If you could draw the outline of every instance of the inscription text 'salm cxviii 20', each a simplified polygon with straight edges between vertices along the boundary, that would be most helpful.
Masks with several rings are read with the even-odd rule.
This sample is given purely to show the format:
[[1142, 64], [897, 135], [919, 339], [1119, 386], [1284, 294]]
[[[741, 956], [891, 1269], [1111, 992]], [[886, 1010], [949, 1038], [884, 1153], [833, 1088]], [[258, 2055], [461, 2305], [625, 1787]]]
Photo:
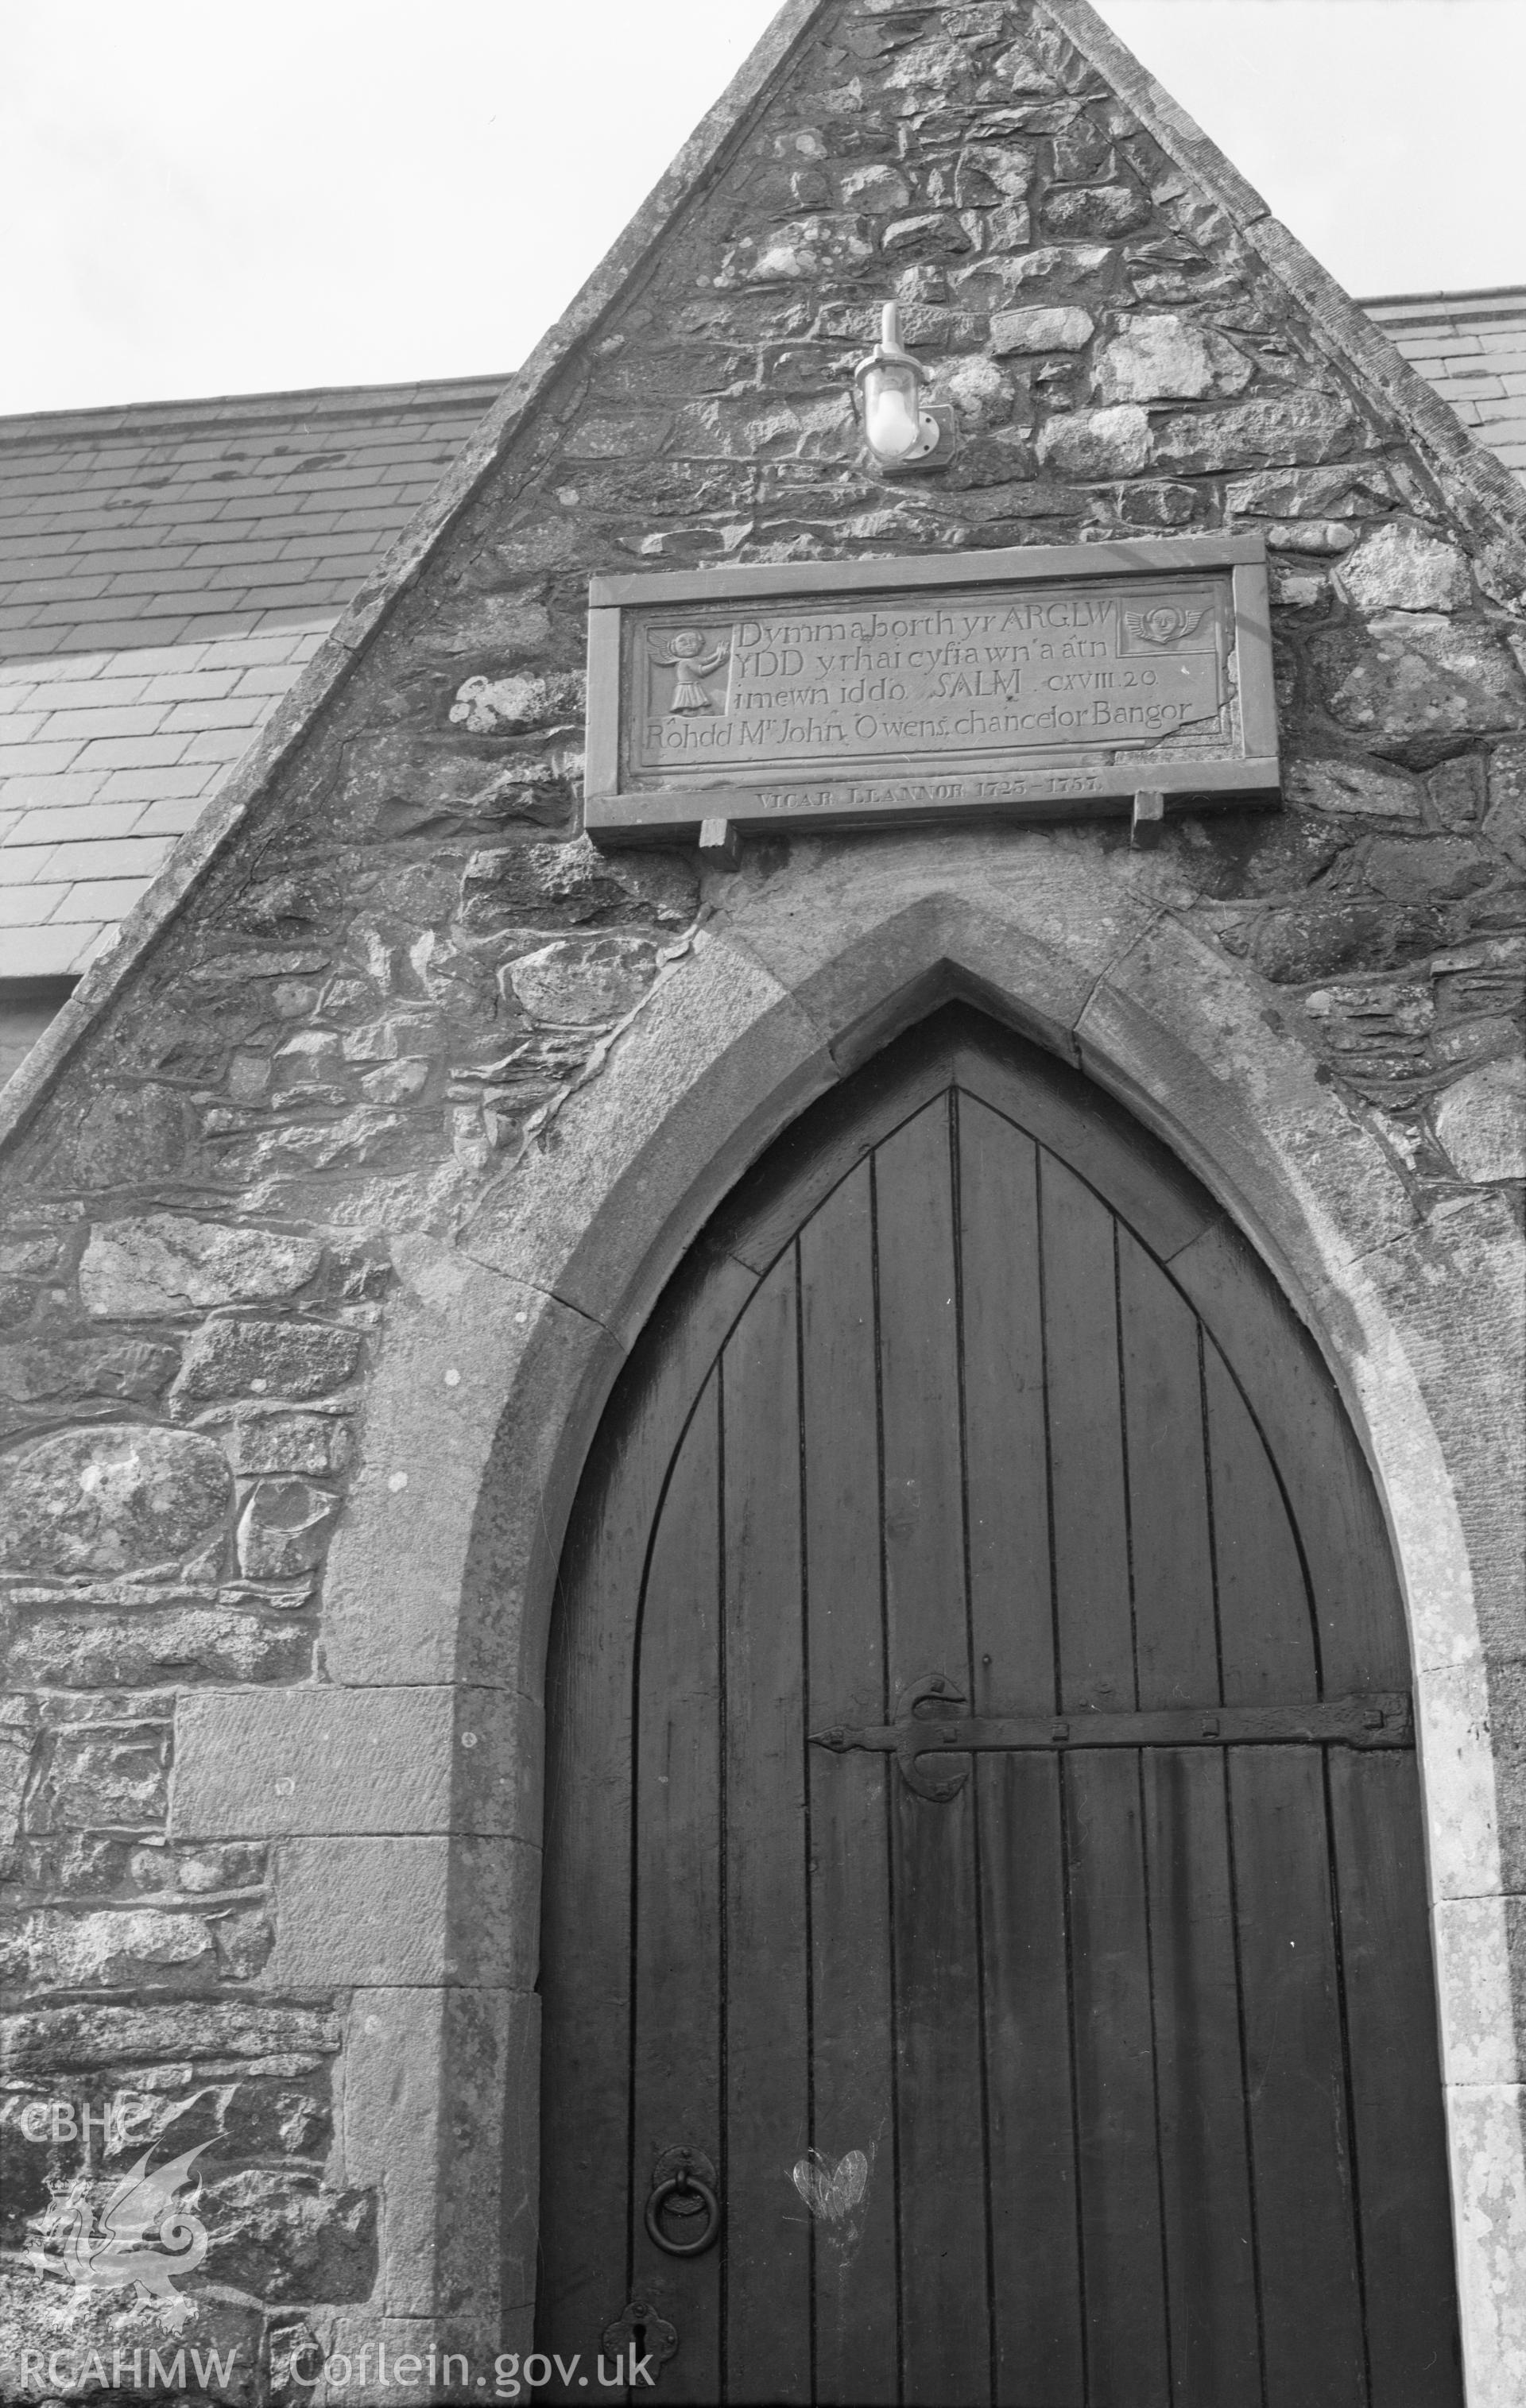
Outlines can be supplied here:
[[1116, 810], [1145, 788], [1202, 804], [1276, 795], [1276, 756], [1266, 636], [1264, 557], [1259, 538], [1182, 538], [992, 553], [981, 559], [901, 560], [595, 579], [590, 601], [589, 832], [670, 838], [711, 817], [756, 827], [823, 818], [870, 823], [951, 812], [1056, 816]]

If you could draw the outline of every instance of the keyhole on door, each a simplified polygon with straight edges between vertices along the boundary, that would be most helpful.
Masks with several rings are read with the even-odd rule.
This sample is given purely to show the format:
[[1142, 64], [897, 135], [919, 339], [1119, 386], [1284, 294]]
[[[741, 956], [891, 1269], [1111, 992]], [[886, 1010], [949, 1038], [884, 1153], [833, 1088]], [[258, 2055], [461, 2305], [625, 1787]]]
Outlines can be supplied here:
[[678, 2334], [672, 2324], [653, 2310], [651, 2303], [632, 2300], [615, 2322], [605, 2328], [601, 2342], [605, 2356], [620, 2360], [628, 2347], [638, 2360], [647, 2358], [658, 2364], [666, 2364], [678, 2351]]

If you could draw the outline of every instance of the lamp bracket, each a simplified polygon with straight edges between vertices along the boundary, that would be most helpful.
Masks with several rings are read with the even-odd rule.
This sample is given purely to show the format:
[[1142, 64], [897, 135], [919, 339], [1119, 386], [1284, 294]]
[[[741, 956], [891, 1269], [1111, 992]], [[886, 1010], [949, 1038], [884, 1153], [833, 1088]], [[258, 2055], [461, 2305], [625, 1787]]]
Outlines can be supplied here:
[[944, 404], [923, 405], [919, 412], [923, 438], [913, 450], [895, 460], [881, 457], [866, 443], [866, 453], [877, 473], [885, 477], [947, 467], [957, 449], [954, 408]]

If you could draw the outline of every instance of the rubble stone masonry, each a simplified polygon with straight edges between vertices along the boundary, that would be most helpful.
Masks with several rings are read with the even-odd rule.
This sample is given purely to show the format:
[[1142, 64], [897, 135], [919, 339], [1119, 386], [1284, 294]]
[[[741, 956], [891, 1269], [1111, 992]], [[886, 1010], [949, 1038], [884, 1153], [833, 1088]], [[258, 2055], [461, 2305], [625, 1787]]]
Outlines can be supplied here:
[[[1189, 961], [1223, 1031], [1202, 1085], [1244, 1082], [1251, 1036], [1299, 1080], [1308, 1186], [1356, 1180], [1348, 1255], [1442, 1323], [1492, 1297], [1474, 1395], [1453, 1397], [1495, 1512], [1475, 1582], [1483, 1684], [1458, 1713], [1494, 1718], [1499, 1928], [1526, 1946], [1526, 1641], [1507, 1490], [1519, 1455], [1507, 1263], [1526, 1171], [1526, 552], [1505, 477], [1450, 456], [1377, 337], [1365, 363], [1331, 332], [1279, 233], [1082, 10], [1015, 0], [797, 0], [762, 91], [552, 368], [440, 531], [314, 666], [327, 690], [215, 841], [123, 976], [106, 958], [8, 1143], [0, 1254], [4, 2084], [5, 2358], [163, 2338], [126, 2292], [93, 2298], [29, 2267], [50, 2193], [85, 2164], [99, 2188], [143, 2147], [198, 2148], [209, 2247], [184, 2339], [239, 2350], [238, 2401], [308, 2399], [289, 2370], [303, 2334], [499, 2333], [497, 2235], [509, 2233], [504, 2331], [529, 2295], [534, 2200], [500, 2175], [504, 2100], [533, 2100], [536, 1670], [513, 1656], [509, 1605], [473, 1649], [389, 1623], [388, 1574], [330, 1589], [336, 1534], [485, 1477], [450, 1419], [470, 1400], [472, 1295], [497, 1282], [510, 1337], [552, 1298], [614, 1366], [631, 1332], [558, 1273], [557, 1167], [628, 1131], [640, 1075], [657, 1132], [692, 1046], [720, 1049], [742, 960], [789, 989], [786, 955], [857, 939], [869, 917], [1055, 895], [1077, 916], [1072, 1057], [1089, 1061], [1082, 1015], [1109, 961]], [[583, 647], [590, 571], [861, 558], [1218, 529], [1263, 532], [1272, 554], [1284, 806], [1173, 815], [1159, 853], [1130, 853], [1126, 824], [770, 838], [718, 868], [690, 852], [597, 851], [580, 832]], [[865, 466], [849, 393], [887, 298], [959, 426], [952, 468], [885, 480]], [[1519, 2299], [1472, 2347], [1476, 2400], [1501, 2402], [1526, 2329]], [[129, 2108], [127, 2131], [26, 2138], [28, 2103]], [[407, 1332], [437, 1294], [459, 1334], [425, 1386]], [[435, 1435], [413, 1452], [396, 1442], [399, 1375]], [[535, 1432], [493, 1473], [508, 1492], [540, 1478]], [[436, 2179], [473, 2199], [472, 2231], [439, 2216]], [[1519, 2104], [1488, 2032], [1477, 2080]], [[1388, 1270], [1401, 1238], [1431, 1268]]]

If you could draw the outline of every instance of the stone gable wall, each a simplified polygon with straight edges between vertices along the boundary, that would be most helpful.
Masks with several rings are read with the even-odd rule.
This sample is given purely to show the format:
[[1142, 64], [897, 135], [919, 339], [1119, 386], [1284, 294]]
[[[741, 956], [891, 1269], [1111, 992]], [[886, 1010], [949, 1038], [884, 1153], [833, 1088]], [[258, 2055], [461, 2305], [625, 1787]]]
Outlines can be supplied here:
[[[0, 1576], [4, 1583], [4, 1890], [6, 2249], [25, 2249], [79, 2142], [22, 2137], [28, 2102], [127, 2100], [139, 2145], [201, 2145], [214, 2253], [194, 2281], [194, 2335], [244, 2346], [245, 2396], [287, 2397], [293, 2339], [361, 2307], [419, 2317], [385, 2272], [386, 2222], [412, 2213], [338, 2104], [365, 2028], [367, 1974], [336, 1940], [333, 1979], [269, 1954], [300, 1859], [245, 1833], [205, 1843], [170, 1837], [177, 1734], [206, 1692], [325, 1688], [324, 1558], [367, 1446], [367, 1397], [392, 1327], [396, 1251], [423, 1236], [464, 1257], [655, 1003], [681, 1000], [711, 941], [804, 868], [828, 884], [929, 845], [897, 834], [757, 841], [730, 873], [685, 853], [597, 850], [578, 832], [586, 583], [591, 570], [888, 555], [1194, 530], [1260, 529], [1272, 549], [1286, 807], [1174, 819], [1158, 856], [1162, 896], [1384, 1151], [1417, 1224], [1516, 1197], [1526, 1168], [1526, 556], [1479, 506], [1446, 499], [1439, 463], [1334, 348], [1218, 202], [1205, 196], [1041, 10], [1003, 0], [943, 7], [845, 0], [814, 23], [756, 124], [561, 376], [238, 834], [9, 1146], [0, 1242]], [[860, 459], [848, 387], [888, 297], [960, 426], [951, 471], [882, 480]], [[6, 2345], [135, 2340], [142, 2315], [18, 2271]], [[1051, 838], [993, 825], [977, 841], [1003, 876]], [[279, 1831], [281, 1779], [249, 1762], [250, 1813]], [[1526, 1691], [1526, 1633], [1498, 1633], [1498, 1683]], [[1111, 824], [1073, 838], [1105, 862], [1128, 841]]]

